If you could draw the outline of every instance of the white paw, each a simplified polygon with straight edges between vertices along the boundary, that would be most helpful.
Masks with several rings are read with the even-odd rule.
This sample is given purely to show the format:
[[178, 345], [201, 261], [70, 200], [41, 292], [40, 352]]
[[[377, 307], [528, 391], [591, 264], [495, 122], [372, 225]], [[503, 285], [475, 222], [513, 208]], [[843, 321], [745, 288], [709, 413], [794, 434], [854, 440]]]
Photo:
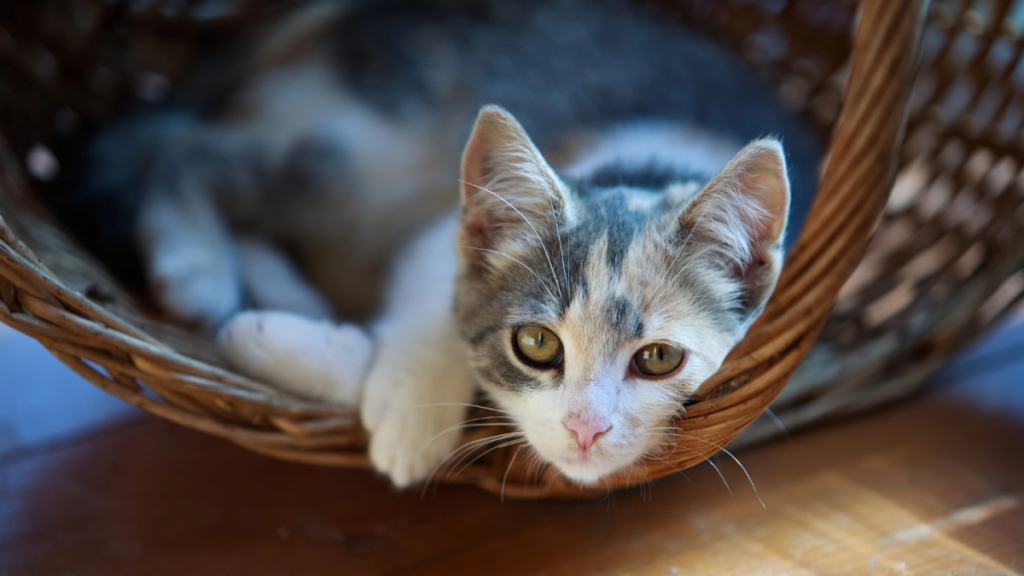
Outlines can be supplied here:
[[466, 417], [466, 403], [471, 401], [474, 389], [468, 374], [468, 368], [454, 330], [446, 328], [443, 322], [432, 323], [428, 329], [403, 326], [379, 332], [377, 358], [367, 379], [361, 412], [362, 422], [370, 433], [369, 456], [376, 469], [388, 475], [396, 486], [401, 487], [427, 479], [462, 442], [462, 426]]
[[[396, 486], [402, 488], [426, 479], [437, 470], [439, 464], [455, 450], [461, 441], [462, 435], [459, 426], [465, 418], [465, 408], [461, 406], [448, 406], [422, 403], [399, 384], [390, 390], [388, 402], [375, 402], [377, 410], [367, 411], [365, 401], [363, 414], [364, 424], [370, 432], [369, 456], [375, 468], [388, 476]], [[376, 383], [368, 383], [368, 388], [375, 385], [377, 390], [383, 389]]]
[[230, 261], [216, 256], [212, 250], [193, 244], [183, 244], [168, 248], [153, 256], [149, 264], [148, 279], [151, 292], [162, 309], [182, 320], [212, 327], [220, 324], [239, 308], [241, 303], [241, 283], [235, 264]]
[[362, 384], [372, 358], [374, 344], [366, 332], [354, 324], [335, 325], [329, 322], [312, 320], [292, 313], [272, 312], [243, 312], [231, 319], [220, 332], [217, 339], [219, 348], [238, 369], [247, 375], [304, 397], [354, 407], [359, 405], [363, 388]]

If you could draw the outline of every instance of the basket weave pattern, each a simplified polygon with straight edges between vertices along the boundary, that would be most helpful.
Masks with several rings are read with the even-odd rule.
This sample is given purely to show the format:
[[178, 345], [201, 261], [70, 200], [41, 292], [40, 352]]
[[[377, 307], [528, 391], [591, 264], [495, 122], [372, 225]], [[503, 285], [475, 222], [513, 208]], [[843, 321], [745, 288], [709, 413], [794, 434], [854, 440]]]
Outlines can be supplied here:
[[[645, 462], [645, 474], [621, 474], [598, 489], [573, 486], [549, 469], [529, 467], [513, 448], [500, 448], [442, 477], [518, 496], [594, 494], [669, 474], [705, 460], [757, 419], [797, 372], [793, 385], [774, 407], [780, 418], [791, 426], [876, 403], [914, 388], [948, 355], [994, 320], [1024, 293], [1024, 233], [1017, 231], [1024, 198], [1017, 183], [1024, 151], [1020, 128], [1024, 102], [1013, 78], [1024, 44], [1006, 21], [1010, 0], [975, 7], [945, 2], [926, 10], [926, 0], [802, 1], [660, 1], [656, 3], [667, 15], [706, 29], [749, 57], [831, 140], [817, 200], [763, 316], [675, 422], [680, 440], [670, 454]], [[0, 9], [0, 319], [35, 338], [80, 375], [107, 392], [156, 415], [278, 458], [325, 465], [366, 466], [365, 436], [356, 414], [298, 400], [227, 370], [205, 339], [168, 323], [122, 288], [57, 226], [35, 198], [36, 181], [26, 175], [22, 161], [44, 146], [58, 151], [67, 134], [91, 128], [129, 105], [146, 71], [174, 81], [181, 78], [198, 57], [250, 22], [275, 14], [275, 2], [252, 2], [244, 15], [199, 19], [161, 7], [181, 4], [153, 2], [136, 11], [130, 3], [99, 0], [44, 0]], [[922, 71], [910, 96], [927, 11]], [[744, 436], [753, 439], [772, 433], [760, 420]], [[796, 372], [821, 331], [823, 336], [804, 368]], [[897, 169], [902, 170], [891, 202], [887, 203]], [[973, 43], [974, 51], [958, 48], [962, 37]]]

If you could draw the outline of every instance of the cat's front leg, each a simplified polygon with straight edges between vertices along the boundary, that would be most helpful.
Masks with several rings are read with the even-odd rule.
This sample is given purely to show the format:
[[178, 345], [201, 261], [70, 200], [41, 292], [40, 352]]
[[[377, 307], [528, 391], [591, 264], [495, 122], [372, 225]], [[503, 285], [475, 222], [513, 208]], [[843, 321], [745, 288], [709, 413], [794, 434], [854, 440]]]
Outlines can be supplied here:
[[236, 249], [227, 225], [208, 196], [196, 190], [180, 191], [153, 190], [143, 199], [138, 224], [138, 234], [144, 258], [148, 288], [162, 309], [179, 319], [214, 328], [238, 309], [242, 301], [242, 285], [240, 280]]
[[424, 315], [411, 322], [406, 319], [393, 319], [378, 325], [376, 357], [366, 382], [361, 415], [364, 425], [371, 432], [369, 454], [375, 467], [389, 476], [396, 486], [402, 487], [428, 478], [458, 446], [468, 403], [473, 399], [474, 391], [462, 345], [450, 314]]
[[453, 310], [458, 263], [453, 240], [456, 221], [453, 214], [417, 237], [397, 260], [389, 286], [384, 312], [373, 328], [376, 345], [374, 361], [366, 380], [361, 415], [365, 426], [371, 432], [369, 456], [377, 469], [386, 473], [400, 487], [426, 479], [459, 444], [467, 407], [474, 397], [474, 384], [469, 372], [464, 343], [457, 332]]
[[[228, 130], [204, 126], [190, 128], [187, 133], [163, 149], [154, 160], [141, 200], [136, 231], [145, 265], [148, 287], [162, 308], [179, 319], [215, 328], [238, 310], [244, 300], [237, 248], [228, 223], [230, 214], [223, 213], [225, 206], [236, 207], [255, 194], [266, 168], [259, 146]], [[218, 197], [229, 192], [233, 195], [230, 201], [218, 201]]]
[[436, 310], [432, 313], [386, 317], [377, 324], [375, 343], [360, 326], [313, 320], [287, 312], [242, 312], [230, 320], [218, 335], [218, 347], [241, 372], [301, 396], [347, 406], [356, 406], [362, 397], [361, 414], [364, 425], [371, 434], [370, 456], [376, 468], [388, 475], [397, 486], [403, 487], [428, 477], [436, 466], [458, 446], [466, 408], [474, 393], [463, 349], [450, 314]]
[[370, 436], [369, 454], [373, 464], [400, 488], [427, 478], [458, 446], [468, 403], [473, 399], [474, 390], [463, 343], [457, 332], [453, 311], [454, 286], [458, 268], [453, 243], [454, 218], [447, 219], [419, 237], [397, 261], [382, 316], [372, 326], [373, 340], [356, 325], [316, 321], [285, 312], [245, 312], [232, 319], [221, 332], [219, 343], [222, 351], [244, 372], [302, 396], [346, 404], [362, 395], [361, 416]]
[[237, 314], [221, 330], [217, 339], [219, 349], [242, 373], [303, 397], [353, 408], [360, 404], [365, 377], [373, 355], [373, 343], [366, 331], [355, 324], [337, 324], [327, 321], [310, 319], [290, 312], [274, 311], [250, 311]]

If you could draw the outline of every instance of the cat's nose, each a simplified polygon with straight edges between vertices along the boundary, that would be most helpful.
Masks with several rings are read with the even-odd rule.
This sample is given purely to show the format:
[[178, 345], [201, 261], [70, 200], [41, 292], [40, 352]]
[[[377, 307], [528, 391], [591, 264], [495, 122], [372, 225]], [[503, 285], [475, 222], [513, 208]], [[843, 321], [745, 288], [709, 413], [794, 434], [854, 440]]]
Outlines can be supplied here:
[[592, 446], [600, 435], [606, 433], [612, 426], [601, 423], [591, 423], [583, 422], [575, 418], [571, 418], [564, 421], [565, 427], [575, 434], [576, 440], [581, 450], [585, 451]]

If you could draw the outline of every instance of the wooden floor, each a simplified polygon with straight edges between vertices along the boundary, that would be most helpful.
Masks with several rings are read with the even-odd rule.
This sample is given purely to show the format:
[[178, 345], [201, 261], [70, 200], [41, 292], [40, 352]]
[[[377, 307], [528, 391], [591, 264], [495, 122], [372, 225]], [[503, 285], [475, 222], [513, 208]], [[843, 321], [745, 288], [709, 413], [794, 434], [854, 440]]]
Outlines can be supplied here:
[[764, 505], [742, 471], [726, 457], [718, 461], [732, 494], [712, 467], [704, 465], [641, 490], [616, 493], [601, 501], [506, 501], [469, 487], [443, 486], [422, 498], [418, 493], [398, 493], [370, 472], [320, 468], [278, 462], [131, 410], [104, 397], [56, 365], [32, 342], [0, 327], [0, 575], [217, 575], [508, 574], [512, 575], [803, 574], [1024, 574], [1024, 323], [1003, 330], [945, 370], [924, 395], [872, 414], [794, 434], [793, 438], [739, 453]]

